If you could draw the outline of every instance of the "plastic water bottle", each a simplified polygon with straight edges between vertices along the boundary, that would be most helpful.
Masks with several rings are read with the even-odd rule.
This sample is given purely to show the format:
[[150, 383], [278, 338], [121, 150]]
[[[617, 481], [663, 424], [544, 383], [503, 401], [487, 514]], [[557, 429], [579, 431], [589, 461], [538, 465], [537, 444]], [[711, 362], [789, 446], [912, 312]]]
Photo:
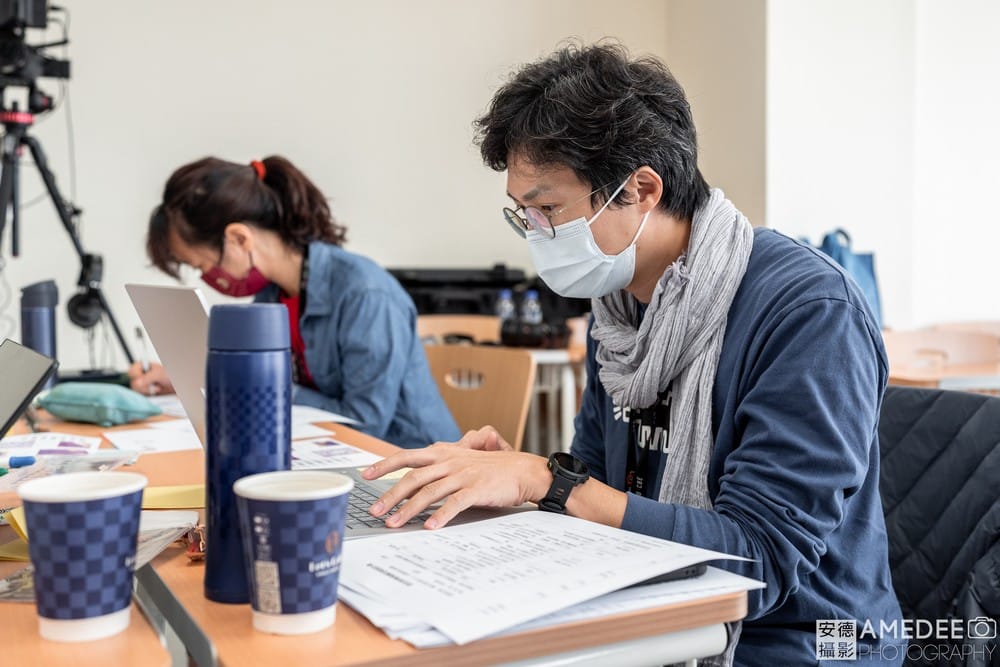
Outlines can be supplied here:
[[256, 473], [291, 469], [291, 372], [290, 339], [287, 311], [282, 304], [228, 304], [214, 306], [210, 312], [206, 380], [207, 532], [204, 589], [207, 599], [225, 603], [249, 603], [249, 592], [233, 484], [239, 478]]
[[[58, 290], [54, 281], [49, 280], [25, 286], [22, 290], [20, 305], [21, 313], [21, 341], [25, 346], [51, 358], [56, 359], [56, 338], [55, 309], [58, 303]], [[46, 389], [55, 383], [55, 374], [45, 384]]]
[[543, 320], [543, 314], [537, 290], [527, 290], [524, 295], [521, 306], [521, 319], [523, 323], [531, 325], [541, 324]]
[[501, 328], [505, 321], [514, 318], [516, 314], [516, 310], [511, 289], [501, 289], [498, 294], [495, 306], [496, 314], [500, 320]]

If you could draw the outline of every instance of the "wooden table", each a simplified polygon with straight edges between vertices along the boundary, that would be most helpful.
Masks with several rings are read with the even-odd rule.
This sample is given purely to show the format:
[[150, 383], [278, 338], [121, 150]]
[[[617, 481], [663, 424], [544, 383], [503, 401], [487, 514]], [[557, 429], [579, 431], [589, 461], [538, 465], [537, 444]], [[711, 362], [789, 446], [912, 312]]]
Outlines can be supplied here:
[[[63, 643], [44, 640], [39, 635], [35, 604], [16, 602], [0, 602], [0, 630], [3, 636], [0, 648], [0, 665], [42, 667], [69, 665], [76, 667], [115, 667], [119, 666], [140, 667], [170, 667], [171, 659], [160, 638], [133, 602], [130, 627], [121, 634], [105, 639], [80, 643]], [[0, 562], [0, 579], [26, 566], [25, 562]], [[72, 424], [68, 430], [83, 435], [100, 435], [101, 428]], [[11, 527], [0, 525], [0, 545], [17, 539]], [[0, 502], [4, 508], [20, 504], [15, 494], [4, 494]], [[169, 478], [172, 473], [166, 472], [163, 477]]]
[[1000, 391], [1000, 363], [981, 363], [977, 364], [933, 364], [904, 366], [898, 364], [890, 368], [889, 384], [957, 390], [993, 392]]
[[[203, 593], [203, 564], [189, 561], [180, 548], [171, 548], [136, 574], [143, 597], [153, 601], [159, 612], [181, 638], [197, 665], [274, 665], [284, 667], [302, 665], [355, 666], [480, 665], [515, 661], [619, 643], [626, 651], [630, 641], [673, 636], [681, 640], [703, 636], [705, 628], [719, 629], [722, 623], [743, 618], [747, 609], [747, 595], [741, 592], [674, 605], [474, 642], [466, 645], [419, 650], [400, 640], [392, 640], [350, 607], [338, 604], [336, 623], [331, 631], [296, 637], [272, 636], [253, 630], [249, 605], [226, 605], [207, 600]], [[151, 486], [197, 483], [204, 478], [204, 456], [200, 450], [142, 456], [132, 469], [147, 475]], [[340, 440], [383, 456], [397, 448], [338, 424], [320, 424], [334, 431]], [[112, 660], [104, 664], [145, 664], [128, 660]]]

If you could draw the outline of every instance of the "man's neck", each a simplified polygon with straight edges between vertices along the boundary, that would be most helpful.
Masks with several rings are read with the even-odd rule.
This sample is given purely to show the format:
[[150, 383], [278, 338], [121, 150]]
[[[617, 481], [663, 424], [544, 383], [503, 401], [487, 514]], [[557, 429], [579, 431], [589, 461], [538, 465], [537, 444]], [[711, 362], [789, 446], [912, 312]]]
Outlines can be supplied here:
[[644, 235], [648, 234], [645, 244], [641, 238], [637, 245], [635, 277], [626, 290], [642, 303], [649, 304], [657, 284], [669, 266], [675, 262], [687, 250], [690, 234], [691, 224], [689, 220], [682, 220], [656, 210], [648, 223], [650, 228]]

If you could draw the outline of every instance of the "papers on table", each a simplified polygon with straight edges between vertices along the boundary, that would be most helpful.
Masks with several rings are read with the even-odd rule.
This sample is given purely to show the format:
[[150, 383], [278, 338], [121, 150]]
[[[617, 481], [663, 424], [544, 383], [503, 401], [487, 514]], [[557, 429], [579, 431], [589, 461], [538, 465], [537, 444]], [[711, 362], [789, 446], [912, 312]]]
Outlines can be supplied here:
[[[86, 470], [110, 469], [125, 461], [119, 460], [111, 461], [97, 452], [102, 439], [95, 437], [87, 437], [55, 432], [47, 432], [11, 436], [0, 440], [0, 455], [23, 456], [36, 456], [37, 460], [36, 464], [27, 467], [11, 469], [8, 474], [0, 478], [0, 494], [12, 492], [25, 482], [55, 473]], [[4, 512], [0, 509], [0, 523], [4, 523], [3, 516]]]
[[[181, 407], [178, 415], [183, 418], [150, 422], [146, 428], [106, 432], [102, 434], [116, 447], [146, 453], [166, 452], [201, 448], [201, 442]], [[329, 430], [311, 422], [332, 422], [348, 424], [358, 424], [355, 420], [337, 414], [306, 406], [292, 405], [291, 440], [327, 437], [333, 434]], [[177, 397], [173, 395], [151, 397], [163, 409], [165, 414], [177, 415], [173, 405]], [[176, 406], [181, 406], [178, 400]]]
[[197, 449], [202, 449], [201, 443], [189, 421], [185, 420], [175, 420], [182, 422], [184, 426], [132, 429], [117, 431], [109, 431], [101, 434], [117, 449], [137, 451], [145, 454]]
[[736, 558], [727, 555], [646, 536], [563, 515], [544, 512], [523, 512], [493, 519], [438, 530], [390, 534], [345, 542], [340, 582], [345, 601], [367, 615], [365, 607], [374, 613], [373, 623], [398, 621], [398, 612], [436, 630], [451, 641], [460, 644], [479, 639], [683, 567], [712, 560]]
[[85, 455], [98, 449], [102, 439], [95, 437], [87, 437], [55, 432], [25, 434], [7, 437], [0, 440], [0, 455], [23, 456], [58, 455]]
[[175, 394], [163, 394], [165, 395], [148, 396], [147, 398], [161, 409], [164, 415], [187, 419], [187, 415], [177, 395]]
[[339, 414], [308, 406], [300, 405], [293, 405], [291, 411], [291, 417], [293, 424], [324, 422], [330, 422], [339, 423], [351, 426], [359, 424], [357, 420]]
[[[603, 595], [513, 627], [497, 635], [507, 635], [574, 622], [583, 621], [673, 604], [729, 593], [764, 588], [764, 583], [709, 566], [705, 574], [698, 577], [656, 584], [631, 587]], [[341, 589], [339, 597], [379, 626], [391, 639], [402, 639], [417, 648], [429, 648], [453, 644], [448, 637], [427, 624], [394, 608], [374, 601], [350, 590]]]
[[330, 468], [339, 467], [360, 467], [367, 466], [383, 458], [368, 452], [328, 437], [304, 441], [292, 441], [292, 469]]
[[[136, 555], [135, 569], [139, 569], [159, 555], [164, 549], [196, 525], [198, 517], [197, 511], [151, 511], [143, 510], [141, 514]], [[0, 601], [25, 602], [35, 602], [33, 583], [33, 568], [28, 566], [0, 581]]]

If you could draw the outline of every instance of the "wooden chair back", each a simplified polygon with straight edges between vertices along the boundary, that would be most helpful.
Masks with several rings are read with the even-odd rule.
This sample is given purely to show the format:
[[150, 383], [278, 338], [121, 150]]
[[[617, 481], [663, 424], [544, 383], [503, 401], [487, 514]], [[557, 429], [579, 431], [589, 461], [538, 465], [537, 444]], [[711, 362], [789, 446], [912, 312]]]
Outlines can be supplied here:
[[463, 433], [489, 425], [495, 427], [502, 437], [516, 449], [521, 449], [535, 376], [535, 361], [530, 353], [520, 349], [462, 344], [431, 344], [424, 347], [432, 374], [445, 401]]
[[495, 343], [500, 341], [500, 321], [497, 316], [489, 315], [461, 314], [427, 314], [417, 316], [417, 332], [419, 337], [426, 342], [445, 343], [445, 336], [459, 336], [467, 338], [472, 342], [480, 343], [487, 342]]
[[893, 368], [933, 369], [959, 365], [986, 364], [1000, 362], [1000, 336], [978, 331], [965, 331], [935, 328], [927, 328], [915, 330], [887, 330], [882, 332], [891, 371]]

